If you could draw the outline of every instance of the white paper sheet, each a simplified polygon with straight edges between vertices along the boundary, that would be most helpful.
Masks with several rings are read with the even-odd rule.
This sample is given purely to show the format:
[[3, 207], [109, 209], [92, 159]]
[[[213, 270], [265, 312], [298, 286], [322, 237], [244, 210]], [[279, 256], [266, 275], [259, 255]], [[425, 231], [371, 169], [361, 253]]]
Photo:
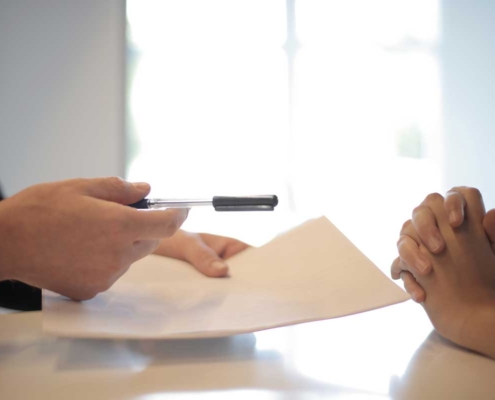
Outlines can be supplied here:
[[150, 256], [136, 263], [110, 290], [82, 303], [71, 301], [50, 291], [43, 290], [43, 329], [52, 334], [71, 337], [117, 338], [179, 338], [225, 336], [311, 321], [334, 318], [374, 309], [404, 301], [411, 298], [387, 277], [324, 217], [308, 222], [278, 237], [262, 247], [250, 249], [230, 259], [230, 278], [206, 278], [186, 263], [158, 256]]

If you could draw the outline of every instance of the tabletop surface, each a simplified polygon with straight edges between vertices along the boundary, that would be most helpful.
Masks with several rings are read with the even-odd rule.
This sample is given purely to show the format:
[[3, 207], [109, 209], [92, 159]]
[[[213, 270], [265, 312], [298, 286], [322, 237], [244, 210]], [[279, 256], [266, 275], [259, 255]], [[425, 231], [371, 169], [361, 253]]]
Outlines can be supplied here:
[[57, 338], [41, 332], [42, 312], [35, 312], [0, 315], [0, 398], [5, 399], [138, 399], [142, 400], [175, 399], [329, 399], [418, 399], [495, 398], [495, 362], [485, 357], [462, 349], [446, 341], [434, 332], [421, 307], [410, 301], [391, 307], [342, 318], [216, 339], [170, 340], [110, 340]]

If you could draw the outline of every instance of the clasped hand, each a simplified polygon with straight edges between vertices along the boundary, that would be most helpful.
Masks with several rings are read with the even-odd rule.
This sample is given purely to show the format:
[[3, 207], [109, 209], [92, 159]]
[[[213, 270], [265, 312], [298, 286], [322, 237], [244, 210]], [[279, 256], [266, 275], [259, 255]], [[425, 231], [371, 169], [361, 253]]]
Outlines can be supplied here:
[[495, 209], [486, 213], [481, 194], [476, 188], [458, 187], [447, 192], [445, 198], [438, 194], [430, 194], [413, 212], [412, 219], [403, 224], [398, 243], [399, 257], [392, 263], [391, 274], [394, 279], [402, 278], [406, 289], [416, 302], [422, 303], [436, 330], [443, 336], [462, 346], [481, 352], [495, 358], [495, 345], [491, 344], [495, 328]]

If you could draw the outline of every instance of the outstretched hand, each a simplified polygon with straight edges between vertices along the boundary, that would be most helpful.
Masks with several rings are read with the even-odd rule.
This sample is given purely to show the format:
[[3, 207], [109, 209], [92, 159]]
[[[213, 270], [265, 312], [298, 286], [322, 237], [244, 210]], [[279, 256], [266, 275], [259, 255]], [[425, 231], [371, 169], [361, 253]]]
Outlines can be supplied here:
[[174, 258], [189, 262], [192, 265], [200, 272], [209, 277], [222, 277], [227, 275], [229, 267], [225, 260], [241, 252], [249, 247], [247, 244], [232, 238], [202, 233], [192, 233], [180, 230], [173, 236], [162, 240], [154, 253], [160, 255]]

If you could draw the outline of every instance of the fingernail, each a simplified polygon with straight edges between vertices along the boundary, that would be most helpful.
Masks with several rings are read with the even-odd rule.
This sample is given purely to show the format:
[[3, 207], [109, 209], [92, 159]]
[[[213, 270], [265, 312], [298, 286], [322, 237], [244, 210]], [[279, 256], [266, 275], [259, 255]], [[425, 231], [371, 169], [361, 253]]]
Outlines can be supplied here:
[[144, 182], [135, 182], [137, 183], [133, 183], [133, 186], [137, 188], [139, 190], [143, 191], [148, 190], [150, 189], [150, 185], [148, 183]]
[[419, 301], [417, 300], [418, 298], [416, 293], [414, 292], [412, 292], [411, 295], [414, 301], [417, 302]]
[[210, 264], [210, 266], [211, 268], [217, 270], [222, 270], [228, 268], [227, 264], [221, 261], [215, 261]]
[[442, 242], [439, 238], [435, 237], [431, 237], [428, 241], [429, 247], [431, 251], [435, 252], [439, 250], [440, 250], [441, 246], [442, 246]]
[[458, 222], [459, 221], [461, 217], [459, 213], [456, 211], [450, 211], [449, 216], [449, 222], [450, 224], [454, 224]]
[[423, 272], [426, 271], [429, 266], [430, 265], [428, 261], [422, 258], [419, 258], [417, 261], [416, 266], [419, 272]]

